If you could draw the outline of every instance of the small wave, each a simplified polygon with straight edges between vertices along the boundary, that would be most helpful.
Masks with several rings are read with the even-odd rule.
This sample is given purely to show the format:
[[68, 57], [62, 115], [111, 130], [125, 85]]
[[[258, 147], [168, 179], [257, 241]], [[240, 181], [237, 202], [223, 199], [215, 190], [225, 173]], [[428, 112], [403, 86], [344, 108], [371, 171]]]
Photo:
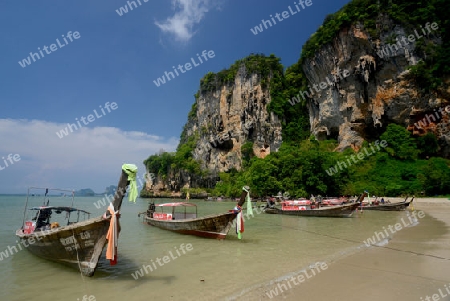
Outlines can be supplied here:
[[381, 247], [387, 245], [392, 238], [388, 238], [384, 239], [380, 241], [373, 245], [379, 246], [377, 247]]
[[325, 264], [327, 263], [323, 261], [319, 261], [319, 262], [309, 264], [307, 268], [303, 268], [297, 271], [288, 273], [272, 280], [260, 283], [254, 285], [244, 289], [238, 293], [232, 295], [225, 298], [226, 301], [240, 300], [240, 297], [244, 296], [245, 294], [249, 293], [258, 289], [262, 289], [266, 290], [271, 286], [275, 284], [280, 283], [287, 280], [297, 276], [303, 273], [307, 272], [308, 269], [312, 269], [321, 266], [321, 264]]

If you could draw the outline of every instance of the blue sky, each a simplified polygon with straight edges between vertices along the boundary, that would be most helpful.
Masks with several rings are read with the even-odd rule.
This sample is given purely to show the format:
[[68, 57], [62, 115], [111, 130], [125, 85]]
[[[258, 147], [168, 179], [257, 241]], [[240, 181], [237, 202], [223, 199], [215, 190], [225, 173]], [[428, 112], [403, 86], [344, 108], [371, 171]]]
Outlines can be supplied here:
[[[0, 3], [0, 37], [4, 46], [0, 52], [1, 73], [0, 96], [0, 193], [22, 193], [31, 185], [74, 189], [91, 188], [101, 193], [106, 186], [117, 183], [122, 163], [135, 163], [141, 175], [144, 171], [143, 160], [161, 149], [172, 152], [176, 148], [182, 128], [185, 123], [201, 78], [208, 72], [218, 72], [251, 53], [274, 54], [282, 59], [282, 63], [286, 68], [298, 60], [302, 46], [308, 38], [322, 23], [326, 15], [339, 10], [349, 0], [311, 0], [311, 4], [303, 9], [297, 1], [248, 0], [244, 1], [220, 0], [194, 0], [154, 1], [134, 0], [137, 6], [120, 16], [116, 11], [128, 4], [123, 0], [95, 1], [80, 0], [74, 1], [8, 1]], [[152, 82], [166, 72], [173, 71], [172, 66], [185, 65], [203, 51], [214, 51], [215, 56], [158, 87]], [[288, 10], [289, 5], [295, 12], [295, 3], [302, 10], [255, 35], [249, 30], [278, 13]], [[86, 118], [81, 127], [60, 138], [56, 133], [83, 117]], [[45, 47], [49, 47], [43, 56], [23, 68], [18, 62], [28, 58], [31, 52], [37, 53]], [[9, 154], [18, 154], [21, 160], [4, 161]], [[79, 39], [68, 40], [69, 33], [79, 32]], [[50, 48], [51, 43], [57, 45], [57, 38], [63, 47]], [[115, 103], [115, 109], [106, 109], [107, 104]]]

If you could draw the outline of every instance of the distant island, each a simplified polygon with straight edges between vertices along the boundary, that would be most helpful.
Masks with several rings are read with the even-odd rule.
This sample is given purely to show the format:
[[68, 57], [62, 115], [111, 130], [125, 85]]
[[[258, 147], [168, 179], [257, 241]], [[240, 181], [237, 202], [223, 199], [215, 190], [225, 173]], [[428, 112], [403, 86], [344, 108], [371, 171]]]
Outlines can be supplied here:
[[75, 196], [95, 196], [95, 192], [91, 189], [89, 188], [85, 188], [87, 189], [82, 189], [75, 191]]
[[86, 188], [75, 191], [75, 196], [89, 196], [108, 195], [114, 195], [116, 191], [117, 187], [118, 186], [113, 185], [109, 185], [111, 186], [106, 187], [104, 192], [102, 193], [96, 193], [90, 188]]

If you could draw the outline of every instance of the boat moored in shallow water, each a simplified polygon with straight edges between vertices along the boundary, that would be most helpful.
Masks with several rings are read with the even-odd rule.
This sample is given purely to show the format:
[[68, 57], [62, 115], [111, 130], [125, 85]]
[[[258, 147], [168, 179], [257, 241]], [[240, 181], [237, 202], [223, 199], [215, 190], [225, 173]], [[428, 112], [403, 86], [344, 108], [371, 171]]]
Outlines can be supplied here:
[[[98, 261], [106, 244], [108, 243], [107, 257], [114, 265], [117, 260], [117, 241], [120, 228], [119, 221], [119, 211], [128, 185], [136, 175], [137, 169], [135, 165], [125, 164], [122, 168], [122, 172], [114, 199], [107, 212], [101, 216], [90, 218], [90, 213], [74, 207], [74, 191], [59, 189], [38, 188], [34, 187], [29, 188], [24, 213], [22, 227], [16, 231], [16, 235], [21, 239], [21, 244], [33, 254], [42, 258], [71, 266], [79, 270], [84, 276], [92, 276], [97, 268]], [[34, 191], [45, 191], [44, 205], [27, 208]], [[52, 206], [48, 203], [69, 202], [65, 195], [71, 195], [71, 205]], [[29, 219], [24, 219], [29, 211], [35, 216]], [[51, 195], [56, 193], [61, 195]]]
[[234, 221], [237, 217], [248, 193], [244, 188], [237, 206], [239, 210], [231, 210], [228, 212], [200, 217], [198, 217], [196, 204], [187, 202], [177, 202], [157, 204], [150, 203], [148, 211], [138, 214], [143, 216], [143, 223], [154, 226], [165, 230], [169, 230], [177, 233], [194, 235], [208, 238], [225, 239]]
[[363, 193], [354, 203], [316, 208], [312, 206], [312, 202], [308, 200], [286, 201], [281, 202], [281, 208], [274, 206], [265, 208], [264, 212], [268, 214], [279, 214], [300, 216], [321, 217], [351, 217], [360, 205], [360, 201], [365, 197], [366, 193]]

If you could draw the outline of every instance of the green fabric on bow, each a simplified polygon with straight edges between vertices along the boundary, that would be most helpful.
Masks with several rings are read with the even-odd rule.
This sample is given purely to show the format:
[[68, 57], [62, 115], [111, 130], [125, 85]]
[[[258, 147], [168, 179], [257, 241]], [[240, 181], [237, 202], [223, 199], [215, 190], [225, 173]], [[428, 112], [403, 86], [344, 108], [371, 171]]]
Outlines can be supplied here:
[[136, 177], [137, 171], [138, 169], [136, 165], [132, 164], [124, 164], [122, 165], [122, 169], [128, 176], [128, 181], [130, 182], [129, 186], [130, 188], [128, 194], [128, 198], [130, 202], [136, 202], [137, 194], [138, 196], [138, 191], [136, 181]]
[[245, 190], [247, 193], [246, 199], [247, 203], [247, 216], [248, 216], [252, 215], [250, 216], [254, 217], [253, 209], [252, 208], [252, 204], [250, 196], [249, 187], [248, 190], [246, 188]]

